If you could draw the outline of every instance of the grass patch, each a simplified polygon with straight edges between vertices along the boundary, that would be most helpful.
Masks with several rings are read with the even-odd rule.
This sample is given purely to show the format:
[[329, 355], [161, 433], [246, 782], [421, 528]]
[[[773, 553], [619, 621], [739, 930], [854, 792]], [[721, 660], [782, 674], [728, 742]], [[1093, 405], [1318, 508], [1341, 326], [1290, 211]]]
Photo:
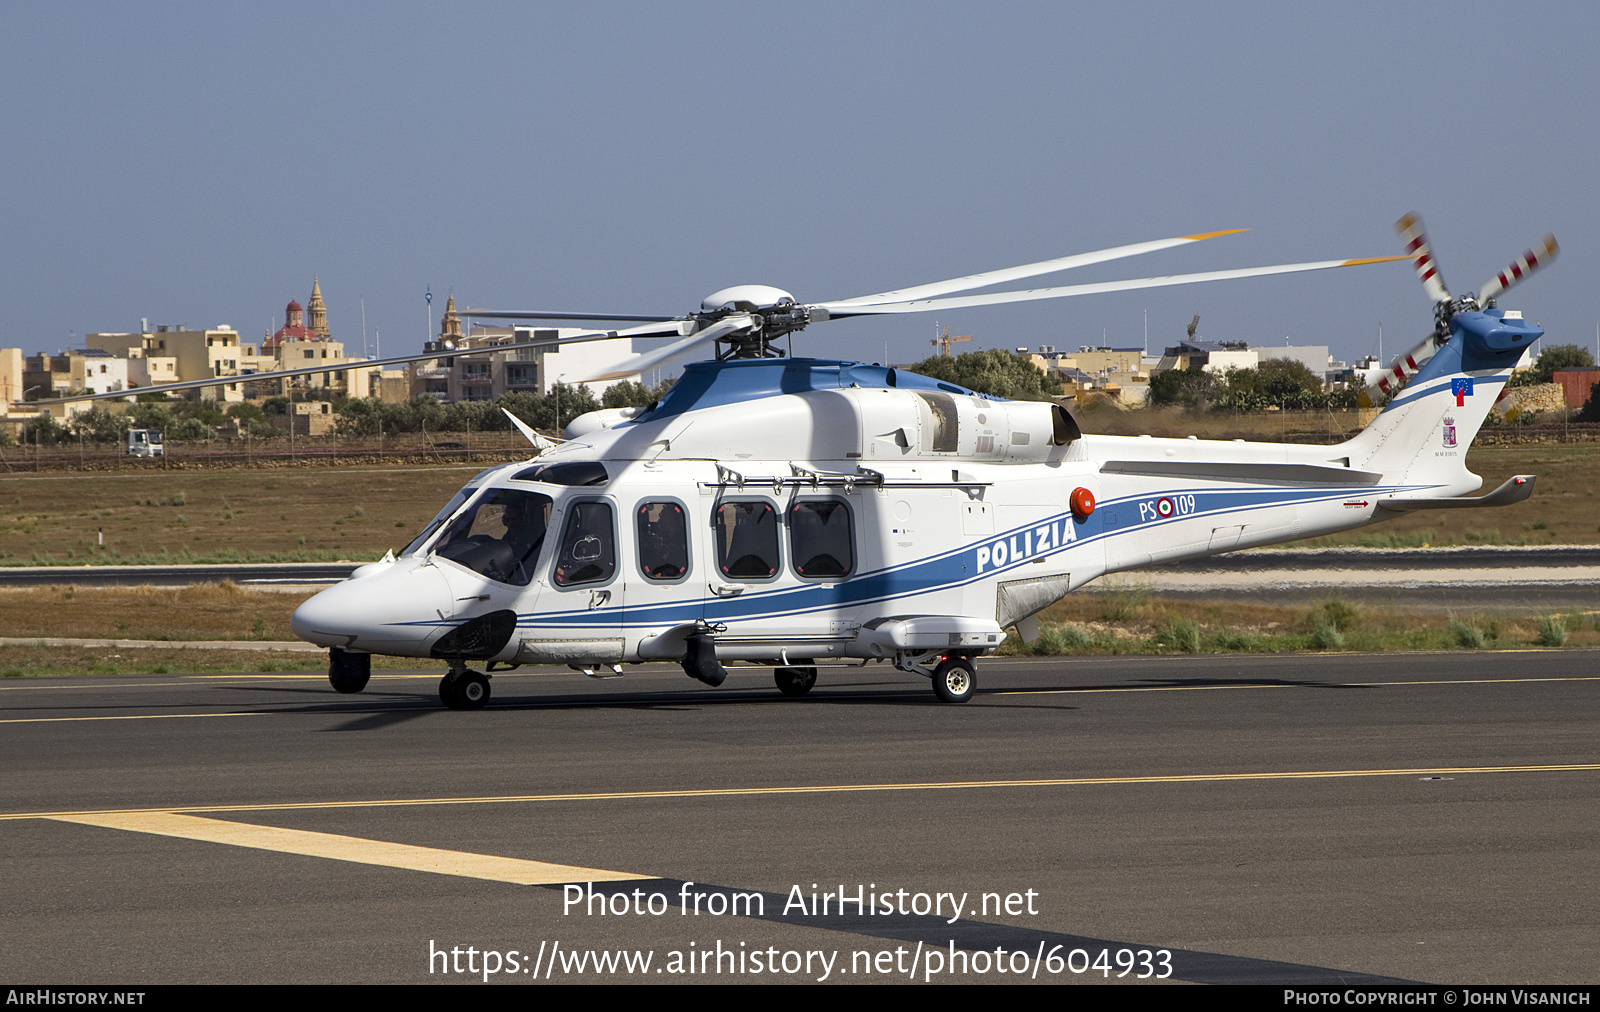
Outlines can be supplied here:
[[[325, 675], [328, 657], [320, 652], [203, 649], [175, 647], [101, 649], [9, 645], [0, 647], [0, 678], [62, 677], [79, 675], [118, 676], [267, 672], [302, 672]], [[374, 657], [373, 668], [380, 670], [447, 670], [447, 664], [426, 659]]]
[[1129, 616], [1120, 622], [1104, 620], [1106, 594], [1073, 594], [1040, 613], [1040, 637], [1025, 645], [1014, 634], [1001, 646], [1001, 655], [1101, 655], [1139, 653], [1263, 653], [1342, 650], [1377, 652], [1552, 646], [1556, 628], [1567, 636], [1559, 645], [1570, 647], [1600, 647], [1600, 614], [1571, 613], [1542, 619], [1493, 614], [1446, 617], [1430, 611], [1412, 611], [1399, 604], [1367, 609], [1340, 599], [1325, 600], [1312, 608], [1234, 601], [1219, 602], [1142, 597], [1136, 609], [1117, 604], [1108, 610]]
[[1447, 630], [1459, 646], [1470, 649], [1482, 649], [1486, 646], [1488, 641], [1485, 632], [1475, 625], [1452, 617], [1447, 624]]
[[83, 587], [71, 586], [0, 588], [0, 628], [7, 637], [94, 638], [150, 640], [233, 640], [286, 641], [295, 639], [288, 622], [295, 608], [311, 594], [249, 590], [229, 582], [172, 588], [148, 587]]
[[1538, 641], [1541, 645], [1551, 647], [1560, 647], [1566, 645], [1570, 635], [1565, 618], [1561, 616], [1540, 618], [1538, 625]]

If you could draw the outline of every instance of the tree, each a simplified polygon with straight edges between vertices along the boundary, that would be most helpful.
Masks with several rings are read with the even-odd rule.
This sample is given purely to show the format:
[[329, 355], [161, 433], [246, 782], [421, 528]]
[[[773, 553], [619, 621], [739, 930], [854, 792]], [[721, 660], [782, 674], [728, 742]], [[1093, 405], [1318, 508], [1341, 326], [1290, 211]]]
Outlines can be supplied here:
[[71, 420], [71, 429], [83, 439], [95, 443], [120, 442], [128, 426], [128, 416], [113, 413], [103, 406], [97, 406], [76, 416]]
[[999, 349], [965, 353], [955, 357], [933, 356], [912, 366], [911, 372], [965, 387], [978, 393], [1016, 400], [1050, 400], [1060, 395], [1060, 386], [1027, 358]]
[[604, 408], [646, 407], [660, 399], [672, 387], [672, 381], [664, 381], [653, 388], [635, 381], [623, 381], [614, 384], [605, 390], [601, 397], [600, 405]]
[[25, 445], [29, 443], [42, 444], [53, 444], [67, 438], [67, 430], [50, 414], [41, 414], [38, 418], [26, 423], [22, 429], [22, 441]]
[[1589, 368], [1595, 365], [1593, 356], [1589, 350], [1578, 345], [1566, 344], [1552, 346], [1544, 349], [1533, 364], [1531, 372], [1534, 377], [1533, 382], [1542, 383], [1553, 382], [1553, 374], [1558, 371]]
[[214, 439], [215, 434], [211, 427], [196, 417], [187, 417], [178, 421], [165, 431], [166, 438], [173, 440], [188, 442]]
[[132, 422], [131, 428], [154, 429], [165, 430], [173, 424], [173, 415], [161, 403], [141, 402], [136, 405], [131, 413]]
[[1149, 397], [1152, 406], [1178, 406], [1196, 408], [1208, 406], [1225, 392], [1223, 384], [1216, 373], [1174, 369], [1152, 375]]

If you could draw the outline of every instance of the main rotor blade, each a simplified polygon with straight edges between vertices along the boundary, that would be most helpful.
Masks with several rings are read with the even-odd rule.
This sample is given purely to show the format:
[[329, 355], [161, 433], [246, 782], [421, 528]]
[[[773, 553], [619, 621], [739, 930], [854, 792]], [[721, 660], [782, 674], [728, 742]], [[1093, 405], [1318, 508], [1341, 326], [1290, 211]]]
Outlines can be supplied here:
[[1481, 304], [1494, 299], [1536, 270], [1550, 262], [1560, 249], [1553, 235], [1547, 235], [1539, 244], [1524, 253], [1483, 287], [1479, 297]]
[[1384, 257], [1326, 261], [1199, 273], [1060, 287], [862, 306], [832, 303], [811, 307], [823, 310], [832, 318], [891, 313], [909, 313], [1049, 299], [1081, 295], [1164, 287], [1204, 282], [1328, 269], [1411, 259], [1403, 255]]
[[1438, 270], [1419, 216], [1413, 212], [1405, 215], [1397, 221], [1395, 227], [1406, 246], [1408, 254], [1414, 259], [1414, 266], [1429, 298], [1435, 303], [1451, 301], [1451, 297]]
[[723, 336], [749, 327], [755, 322], [753, 317], [747, 314], [736, 314], [726, 317], [702, 330], [624, 363], [609, 372], [592, 376], [581, 382], [612, 380], [653, 369]]
[[590, 313], [570, 313], [538, 311], [498, 311], [486, 309], [460, 309], [460, 315], [494, 319], [561, 320], [617, 321], [622, 322], [663, 322], [678, 318], [658, 315], [633, 315]]
[[958, 292], [1171, 248], [1219, 236], [1243, 232], [1249, 229], [1230, 229], [1133, 244], [1080, 254], [877, 294], [862, 296], [823, 305], [827, 307], [871, 305], [921, 299]]

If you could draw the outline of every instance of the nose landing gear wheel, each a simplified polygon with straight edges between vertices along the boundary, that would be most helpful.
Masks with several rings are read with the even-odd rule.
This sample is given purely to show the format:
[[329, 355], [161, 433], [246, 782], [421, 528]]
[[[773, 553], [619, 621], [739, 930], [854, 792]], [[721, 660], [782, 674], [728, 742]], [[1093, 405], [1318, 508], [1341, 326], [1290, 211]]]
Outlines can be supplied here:
[[933, 690], [941, 701], [947, 703], [964, 703], [970, 699], [975, 688], [975, 669], [971, 662], [964, 658], [951, 658], [944, 661], [936, 668], [932, 678]]
[[482, 709], [489, 699], [491, 694], [489, 682], [485, 675], [477, 671], [468, 670], [458, 673], [452, 672], [444, 676], [440, 683], [439, 694], [441, 702], [447, 707], [453, 709]]
[[817, 671], [816, 667], [806, 667], [802, 668], [774, 668], [774, 680], [779, 691], [786, 696], [797, 697], [807, 694], [816, 683]]
[[360, 692], [369, 682], [371, 670], [371, 654], [350, 653], [338, 648], [332, 648], [330, 652], [329, 678], [331, 686], [339, 693], [348, 694]]

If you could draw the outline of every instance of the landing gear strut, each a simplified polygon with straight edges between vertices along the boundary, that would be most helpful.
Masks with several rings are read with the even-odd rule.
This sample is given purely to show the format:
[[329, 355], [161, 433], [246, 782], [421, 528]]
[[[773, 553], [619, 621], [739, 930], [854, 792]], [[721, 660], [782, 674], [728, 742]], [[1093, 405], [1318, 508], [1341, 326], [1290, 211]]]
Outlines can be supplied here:
[[491, 692], [488, 678], [481, 672], [463, 668], [453, 669], [442, 678], [439, 687], [440, 700], [447, 707], [453, 709], [481, 709], [489, 700]]
[[976, 675], [972, 658], [932, 651], [918, 654], [900, 653], [896, 655], [894, 663], [898, 669], [930, 677], [935, 694], [943, 703], [965, 703], [970, 699], [975, 689]]

